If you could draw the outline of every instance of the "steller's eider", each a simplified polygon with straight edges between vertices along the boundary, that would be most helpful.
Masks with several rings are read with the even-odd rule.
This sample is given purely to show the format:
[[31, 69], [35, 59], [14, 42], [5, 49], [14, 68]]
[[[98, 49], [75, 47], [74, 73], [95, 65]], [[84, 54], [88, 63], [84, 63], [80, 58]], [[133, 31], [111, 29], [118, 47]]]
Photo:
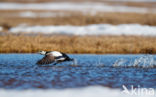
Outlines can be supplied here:
[[44, 57], [37, 62], [37, 64], [49, 64], [54, 63], [54, 65], [55, 65], [62, 62], [69, 61], [73, 61], [74, 63], [74, 59], [70, 58], [67, 54], [61, 52], [55, 51], [47, 51], [49, 52], [45, 51], [40, 51], [39, 54], [44, 55], [46, 55]]

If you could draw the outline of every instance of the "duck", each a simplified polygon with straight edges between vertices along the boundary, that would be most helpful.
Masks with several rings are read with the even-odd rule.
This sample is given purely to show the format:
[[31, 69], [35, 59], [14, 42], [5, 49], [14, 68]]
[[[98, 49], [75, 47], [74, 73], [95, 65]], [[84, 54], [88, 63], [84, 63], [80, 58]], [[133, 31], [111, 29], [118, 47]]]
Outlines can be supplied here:
[[59, 63], [61, 63], [67, 61], [73, 61], [74, 64], [74, 59], [69, 57], [66, 53], [64, 53], [57, 51], [39, 51], [38, 53], [42, 55], [44, 55], [44, 57], [42, 59], [38, 60], [36, 64], [41, 65], [46, 64], [50, 64], [55, 63], [52, 65], [55, 65]]

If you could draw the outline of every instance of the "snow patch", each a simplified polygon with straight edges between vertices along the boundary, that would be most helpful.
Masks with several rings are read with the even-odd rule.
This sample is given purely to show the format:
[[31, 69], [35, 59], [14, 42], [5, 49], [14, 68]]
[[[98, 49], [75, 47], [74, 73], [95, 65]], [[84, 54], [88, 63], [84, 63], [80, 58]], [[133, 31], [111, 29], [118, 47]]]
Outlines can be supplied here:
[[36, 90], [19, 90], [21, 91], [13, 90], [7, 90], [1, 89], [0, 92], [0, 96], [3, 97], [133, 97], [131, 96], [136, 97], [155, 97], [155, 95], [132, 95], [123, 93], [119, 90], [117, 89], [113, 89], [97, 86], [91, 86], [93, 87], [80, 88], [68, 89], [64, 89], [60, 90], [54, 89], [42, 90], [44, 89]]
[[47, 34], [62, 34], [79, 35], [129, 35], [146, 36], [156, 36], [156, 26], [152, 26], [136, 24], [122, 24], [118, 25], [102, 24], [91, 24], [93, 25], [81, 26], [70, 26], [72, 25], [56, 26], [53, 25], [49, 26], [34, 26], [20, 25], [16, 27], [11, 28], [9, 31], [12, 33], [20, 33], [24, 32], [26, 34], [40, 34], [38, 33]]
[[133, 7], [118, 5], [109, 5], [102, 3], [93, 3], [89, 2], [83, 3], [76, 3], [64, 2], [62, 3], [31, 3], [27, 4], [17, 3], [0, 3], [0, 9], [7, 10], [58, 10], [69, 11], [73, 11], [90, 12], [94, 12], [92, 13], [97, 12], [131, 12], [142, 13], [146, 13], [151, 12], [156, 13], [156, 10], [151, 8], [152, 9], [145, 8]]
[[69, 15], [62, 12], [55, 12], [57, 13], [51, 12], [43, 12], [37, 13], [29, 11], [25, 11], [27, 12], [20, 12], [18, 16], [23, 17], [30, 18], [43, 17], [41, 18], [48, 17], [55, 17], [60, 16], [61, 17], [65, 16], [69, 16]]
[[4, 30], [2, 29], [4, 28], [0, 26], [0, 31]]

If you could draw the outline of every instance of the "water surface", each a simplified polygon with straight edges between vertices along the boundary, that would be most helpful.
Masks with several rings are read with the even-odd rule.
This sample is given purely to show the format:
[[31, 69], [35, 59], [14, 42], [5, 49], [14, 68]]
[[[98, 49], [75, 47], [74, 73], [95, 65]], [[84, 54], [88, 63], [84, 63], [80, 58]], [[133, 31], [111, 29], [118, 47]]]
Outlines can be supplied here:
[[71, 57], [76, 59], [77, 60], [77, 64], [73, 64], [72, 62], [67, 62], [59, 64], [55, 66], [51, 64], [49, 65], [40, 66], [36, 65], [36, 61], [42, 58], [43, 56], [36, 54], [0, 54], [0, 88], [11, 89], [36, 89], [40, 88], [44, 89], [57, 88], [55, 89], [74, 88], [97, 85], [113, 88], [122, 88], [122, 84], [130, 88], [132, 84], [135, 88], [139, 86], [143, 88], [156, 88], [156, 59], [155, 55], [98, 55], [86, 54], [82, 54], [68, 55]]

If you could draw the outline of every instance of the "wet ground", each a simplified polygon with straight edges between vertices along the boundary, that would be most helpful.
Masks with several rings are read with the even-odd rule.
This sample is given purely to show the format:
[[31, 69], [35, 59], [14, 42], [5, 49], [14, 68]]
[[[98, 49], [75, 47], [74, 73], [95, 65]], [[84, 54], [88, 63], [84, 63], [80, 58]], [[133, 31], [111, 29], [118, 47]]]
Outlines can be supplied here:
[[98, 55], [82, 54], [68, 55], [71, 57], [76, 59], [77, 60], [77, 64], [73, 64], [72, 62], [67, 62], [56, 65], [55, 66], [51, 64], [50, 65], [46, 65], [40, 66], [35, 64], [37, 60], [41, 59], [43, 56], [36, 54], [0, 54], [0, 88], [11, 89], [33, 89], [40, 88], [44, 89], [55, 88], [59, 89], [70, 88], [75, 88], [87, 86], [98, 85], [113, 88], [122, 88], [122, 84], [130, 88], [132, 84], [134, 87], [149, 88], [156, 88], [156, 59], [155, 55]]

